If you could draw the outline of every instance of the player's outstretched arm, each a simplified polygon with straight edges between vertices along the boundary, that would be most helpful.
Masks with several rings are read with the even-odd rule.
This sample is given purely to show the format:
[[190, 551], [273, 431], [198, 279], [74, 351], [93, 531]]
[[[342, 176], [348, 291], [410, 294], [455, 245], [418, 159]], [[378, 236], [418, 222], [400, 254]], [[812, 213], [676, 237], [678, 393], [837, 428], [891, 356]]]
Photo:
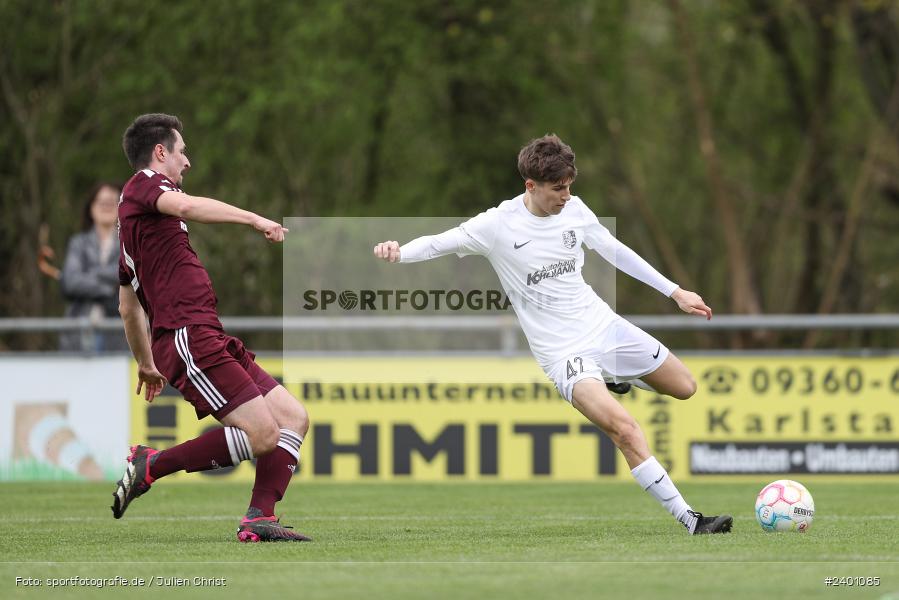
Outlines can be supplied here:
[[375, 245], [373, 250], [375, 258], [379, 258], [391, 263], [399, 262], [401, 258], [400, 244], [396, 241], [386, 241]]
[[167, 382], [166, 378], [156, 369], [153, 359], [147, 329], [145, 314], [133, 289], [128, 285], [120, 286], [120, 295], [119, 311], [122, 318], [127, 340], [138, 366], [138, 385], [135, 394], [141, 394], [141, 388], [145, 386], [145, 398], [147, 402], [152, 402], [155, 396], [159, 395]]
[[473, 238], [464, 232], [460, 226], [436, 235], [428, 235], [417, 238], [401, 246], [397, 241], [387, 241], [376, 244], [373, 249], [374, 256], [388, 262], [419, 262], [451, 254], [476, 254], [481, 253], [481, 248]]
[[681, 310], [689, 314], [704, 316], [709, 320], [712, 318], [712, 309], [707, 305], [699, 295], [691, 291], [685, 290], [681, 288], [677, 288], [670, 296], [678, 305]]
[[675, 283], [667, 279], [634, 251], [612, 236], [610, 232], [596, 222], [594, 227], [587, 232], [591, 237], [588, 245], [593, 248], [604, 258], [618, 269], [673, 299], [678, 305], [680, 309], [689, 314], [705, 316], [709, 321], [712, 317], [712, 309], [704, 303], [703, 299], [696, 293], [681, 288]]
[[271, 242], [283, 242], [284, 234], [289, 231], [278, 223], [260, 216], [254, 213], [211, 198], [192, 196], [180, 192], [168, 191], [161, 194], [157, 201], [157, 209], [163, 213], [191, 221], [203, 223], [230, 223], [248, 225], [260, 232]]

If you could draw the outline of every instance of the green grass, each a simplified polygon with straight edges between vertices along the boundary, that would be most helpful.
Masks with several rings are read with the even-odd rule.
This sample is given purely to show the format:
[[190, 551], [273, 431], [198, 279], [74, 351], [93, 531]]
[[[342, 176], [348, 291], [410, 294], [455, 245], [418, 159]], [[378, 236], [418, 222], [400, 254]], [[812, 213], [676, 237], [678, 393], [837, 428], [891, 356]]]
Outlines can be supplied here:
[[[506, 597], [711, 598], [838, 597], [899, 598], [899, 483], [858, 483], [848, 479], [843, 483], [806, 482], [814, 495], [818, 514], [808, 534], [766, 534], [756, 525], [751, 508], [759, 485], [736, 483], [683, 484], [680, 488], [698, 510], [733, 513], [736, 523], [731, 535], [690, 537], [652, 499], [633, 484], [606, 483], [450, 484], [306, 484], [293, 486], [279, 508], [284, 521], [316, 539], [312, 544], [238, 544], [233, 531], [248, 498], [248, 485], [160, 483], [132, 505], [123, 520], [113, 520], [109, 507], [112, 484], [46, 483], [0, 485], [6, 535], [0, 539], [0, 597], [35, 597], [62, 593], [78, 597], [147, 597], [161, 593], [194, 597], [325, 598], [459, 598]], [[15, 577], [116, 577], [225, 577], [227, 587], [67, 588], [66, 592], [15, 586]], [[823, 584], [826, 576], [879, 576], [880, 587], [829, 589]]]

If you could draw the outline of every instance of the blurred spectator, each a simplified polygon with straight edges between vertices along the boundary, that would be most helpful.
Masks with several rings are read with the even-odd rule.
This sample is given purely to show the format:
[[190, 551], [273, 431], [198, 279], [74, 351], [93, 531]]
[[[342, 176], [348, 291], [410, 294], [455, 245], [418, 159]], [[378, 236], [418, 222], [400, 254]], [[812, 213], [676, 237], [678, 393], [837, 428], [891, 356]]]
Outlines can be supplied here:
[[[118, 317], [118, 263], [120, 250], [116, 228], [118, 202], [121, 191], [119, 185], [103, 182], [94, 187], [84, 208], [82, 231], [70, 238], [60, 280], [62, 293], [68, 302], [65, 313], [67, 317], [88, 317], [94, 322], [107, 317]], [[122, 330], [90, 333], [78, 331], [63, 334], [60, 339], [60, 349], [69, 351], [90, 352], [128, 350]]]

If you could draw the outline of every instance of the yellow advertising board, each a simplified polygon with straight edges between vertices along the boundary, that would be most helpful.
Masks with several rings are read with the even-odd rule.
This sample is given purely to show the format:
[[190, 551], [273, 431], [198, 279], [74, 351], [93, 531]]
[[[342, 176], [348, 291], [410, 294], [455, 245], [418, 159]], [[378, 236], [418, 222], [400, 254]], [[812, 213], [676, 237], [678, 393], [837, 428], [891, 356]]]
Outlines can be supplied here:
[[[291, 372], [306, 374], [286, 387], [308, 407], [312, 425], [302, 447], [298, 478], [339, 481], [487, 481], [631, 479], [628, 466], [610, 441], [561, 398], [531, 358], [455, 357], [435, 358], [289, 358]], [[685, 362], [698, 381], [699, 391], [685, 402], [637, 389], [619, 399], [641, 425], [652, 450], [676, 480], [711, 479], [725, 475], [899, 475], [899, 361], [896, 357], [762, 356], [707, 355], [686, 357]], [[132, 440], [163, 449], [218, 425], [211, 417], [198, 422], [191, 405], [177, 396], [163, 396], [149, 406], [136, 396], [132, 402]], [[357, 383], [359, 372], [385, 373], [404, 370], [435, 374], [432, 383]], [[236, 468], [177, 476], [194, 480], [251, 480], [254, 466], [247, 462]], [[497, 374], [498, 384], [465, 383], [466, 373], [486, 370]], [[260, 359], [260, 364], [277, 378], [284, 371], [281, 359]], [[356, 373], [351, 383], [330, 384], [346, 372]]]

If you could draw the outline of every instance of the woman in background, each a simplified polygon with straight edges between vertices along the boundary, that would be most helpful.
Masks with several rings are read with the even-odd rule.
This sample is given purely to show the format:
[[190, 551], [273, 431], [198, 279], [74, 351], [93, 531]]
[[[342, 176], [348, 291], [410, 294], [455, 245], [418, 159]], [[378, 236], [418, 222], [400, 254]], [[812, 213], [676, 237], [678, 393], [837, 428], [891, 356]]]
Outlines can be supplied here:
[[[87, 317], [96, 322], [107, 317], [118, 317], [118, 263], [120, 250], [116, 228], [118, 202], [121, 191], [120, 186], [102, 181], [93, 188], [84, 209], [82, 231], [70, 239], [60, 280], [62, 292], [67, 301], [65, 316], [74, 318]], [[86, 332], [76, 331], [60, 335], [60, 347], [63, 351], [94, 352], [128, 350], [122, 331], [99, 332], [92, 335]]]

